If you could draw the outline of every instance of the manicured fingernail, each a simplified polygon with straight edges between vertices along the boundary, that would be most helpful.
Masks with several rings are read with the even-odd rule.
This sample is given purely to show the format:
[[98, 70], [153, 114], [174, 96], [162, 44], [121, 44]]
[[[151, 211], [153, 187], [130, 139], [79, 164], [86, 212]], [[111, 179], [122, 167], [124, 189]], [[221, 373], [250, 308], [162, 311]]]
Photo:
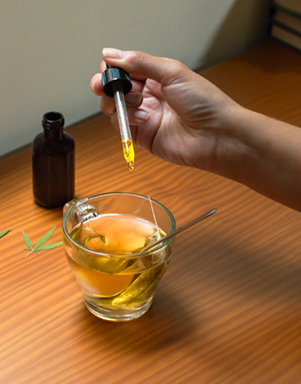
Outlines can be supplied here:
[[104, 48], [102, 53], [104, 58], [121, 59], [125, 56], [125, 53], [122, 51], [117, 49], [109, 48]]
[[136, 121], [138, 121], [145, 122], [149, 120], [150, 116], [150, 114], [146, 111], [142, 110], [138, 110], [136, 111], [135, 111], [133, 115]]

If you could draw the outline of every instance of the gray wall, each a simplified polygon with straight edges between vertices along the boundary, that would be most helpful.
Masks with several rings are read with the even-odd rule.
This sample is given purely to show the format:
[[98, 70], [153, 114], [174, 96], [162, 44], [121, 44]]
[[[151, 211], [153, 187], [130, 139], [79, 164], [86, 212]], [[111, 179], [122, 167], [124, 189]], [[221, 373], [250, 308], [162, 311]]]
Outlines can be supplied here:
[[0, 120], [0, 156], [32, 141], [33, 137], [41, 131], [41, 118], [44, 113], [51, 110], [57, 110], [64, 114], [67, 126], [99, 111], [98, 98], [93, 95], [89, 87], [90, 79], [99, 69], [102, 47], [113, 47], [128, 50], [141, 50], [155, 55], [168, 57], [180, 60], [193, 69], [209, 66], [246, 50], [264, 41], [267, 33], [268, 15], [270, 0], [122, 0], [2, 0], [0, 7], [0, 58], [1, 78], [0, 95], [1, 99]]

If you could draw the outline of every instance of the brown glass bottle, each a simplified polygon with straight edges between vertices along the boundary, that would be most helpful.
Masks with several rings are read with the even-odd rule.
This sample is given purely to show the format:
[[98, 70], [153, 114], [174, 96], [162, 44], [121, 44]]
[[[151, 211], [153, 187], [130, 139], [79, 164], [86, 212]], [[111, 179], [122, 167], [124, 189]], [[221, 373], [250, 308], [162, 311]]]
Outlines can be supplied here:
[[42, 133], [38, 134], [35, 138], [32, 144], [32, 158], [33, 180], [33, 192], [35, 201], [40, 205], [49, 208], [61, 207], [67, 202], [73, 198], [75, 185], [74, 147], [74, 142], [71, 136], [67, 133], [63, 131], [64, 125], [64, 119], [63, 115], [57, 112], [48, 112], [43, 116], [42, 125], [44, 129]]

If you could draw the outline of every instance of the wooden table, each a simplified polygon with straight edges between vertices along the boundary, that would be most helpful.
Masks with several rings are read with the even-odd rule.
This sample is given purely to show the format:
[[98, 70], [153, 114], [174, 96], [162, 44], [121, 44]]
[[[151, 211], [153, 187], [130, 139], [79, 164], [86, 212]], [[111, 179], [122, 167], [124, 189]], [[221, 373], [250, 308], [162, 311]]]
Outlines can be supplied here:
[[[57, 225], [51, 242], [61, 241], [62, 209], [46, 210], [33, 203], [31, 184], [31, 152], [29, 148], [2, 160], [0, 164], [1, 198], [1, 219], [0, 232], [12, 227], [12, 231], [0, 240], [0, 380], [1, 384], [34, 383], [135, 383], [232, 383], [301, 383], [301, 214], [257, 194], [243, 186], [215, 175], [166, 163], [136, 147], [136, 170], [130, 174], [122, 155], [120, 139], [106, 116], [99, 116], [70, 130], [76, 144], [76, 197], [83, 197], [108, 191], [123, 191], [149, 195], [167, 206], [173, 213], [180, 226], [214, 207], [218, 210], [214, 216], [178, 236], [172, 262], [157, 290], [153, 305], [147, 314], [137, 320], [119, 324], [102, 321], [90, 314], [84, 306], [80, 290], [70, 270], [62, 247], [25, 258], [22, 230], [35, 242], [46, 232]], [[206, 70], [201, 73], [244, 106], [297, 125], [301, 127], [301, 54], [275, 42], [270, 42], [249, 52]]]

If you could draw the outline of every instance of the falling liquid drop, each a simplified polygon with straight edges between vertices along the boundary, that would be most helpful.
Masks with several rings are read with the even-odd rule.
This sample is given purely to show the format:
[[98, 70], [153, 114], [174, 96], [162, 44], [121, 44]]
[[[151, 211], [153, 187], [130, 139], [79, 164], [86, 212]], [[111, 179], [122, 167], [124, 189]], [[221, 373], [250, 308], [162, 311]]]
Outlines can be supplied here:
[[128, 164], [129, 169], [131, 172], [134, 168], [134, 162], [133, 161], [129, 161]]

